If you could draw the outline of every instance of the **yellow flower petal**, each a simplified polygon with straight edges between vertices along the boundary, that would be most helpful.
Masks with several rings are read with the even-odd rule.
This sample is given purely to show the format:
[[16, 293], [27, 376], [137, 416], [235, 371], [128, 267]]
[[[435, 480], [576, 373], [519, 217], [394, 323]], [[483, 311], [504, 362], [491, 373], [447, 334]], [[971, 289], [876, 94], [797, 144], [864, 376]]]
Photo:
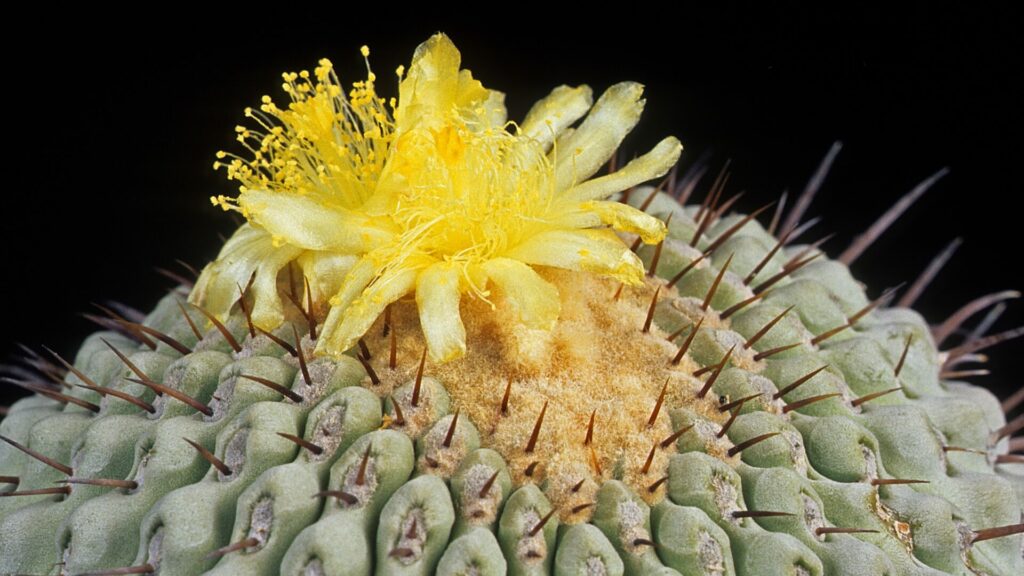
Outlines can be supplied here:
[[459, 81], [454, 100], [455, 107], [462, 113], [467, 116], [475, 116], [473, 109], [477, 107], [483, 102], [488, 100], [491, 96], [492, 91], [485, 88], [482, 83], [474, 78], [470, 70], [463, 69], [459, 71]]
[[269, 330], [277, 327], [284, 319], [283, 306], [277, 291], [276, 279], [279, 271], [290, 261], [298, 257], [302, 249], [290, 246], [276, 247], [267, 232], [245, 224], [239, 228], [225, 244], [216, 260], [205, 267], [189, 297], [191, 303], [202, 306], [221, 320], [225, 320], [234, 304], [240, 296], [239, 288], [247, 285], [254, 272], [256, 276], [251, 289], [255, 303], [252, 313], [254, 324]]
[[337, 306], [331, 310], [331, 317], [337, 311], [340, 316], [340, 322], [329, 323], [325, 324], [323, 333], [318, 341], [316, 351], [336, 356], [352, 347], [369, 328], [388, 305], [415, 289], [418, 269], [405, 268], [386, 272], [377, 278], [354, 300], [346, 307]]
[[589, 86], [570, 87], [563, 85], [556, 88], [547, 96], [534, 104], [520, 126], [520, 134], [537, 141], [546, 152], [559, 136], [575, 122], [586, 114], [593, 102], [592, 92]]
[[403, 133], [415, 127], [440, 128], [448, 119], [450, 114], [458, 108], [465, 108], [486, 99], [489, 93], [467, 70], [459, 71], [461, 55], [449, 38], [443, 34], [436, 34], [416, 48], [408, 74], [399, 87], [399, 105], [396, 111], [396, 132]]
[[640, 97], [644, 88], [636, 82], [622, 82], [607, 89], [598, 100], [582, 123], [569, 138], [565, 140], [564, 145], [555, 149], [556, 190], [561, 191], [581, 183], [597, 172], [614, 154], [620, 143], [638, 122], [644, 103]]
[[583, 201], [602, 199], [646, 181], [663, 176], [677, 162], [682, 150], [682, 144], [674, 137], [668, 137], [659, 142], [654, 148], [644, 155], [634, 159], [616, 172], [586, 181], [564, 192], [564, 198]]
[[[323, 334], [333, 334], [337, 332], [345, 316], [344, 312], [348, 307], [366, 288], [377, 274], [377, 267], [372, 259], [368, 256], [361, 259], [348, 271], [337, 294], [330, 299], [331, 308], [325, 321], [322, 330]], [[317, 347], [318, 350], [324, 349], [326, 338], [321, 337]], [[328, 351], [335, 355], [341, 354], [345, 349], [332, 349]]]
[[437, 263], [426, 268], [416, 279], [416, 297], [422, 329], [432, 361], [443, 362], [462, 356], [466, 350], [466, 332], [460, 317], [459, 304], [461, 295], [460, 284], [461, 268], [448, 263]]
[[589, 271], [609, 276], [629, 284], [635, 285], [641, 283], [644, 272], [642, 261], [611, 231], [606, 229], [594, 230], [553, 230], [537, 234], [506, 253], [506, 257], [516, 259], [528, 264], [551, 266], [571, 270]]
[[259, 191], [249, 191], [239, 197], [239, 205], [248, 213], [251, 220], [284, 243], [310, 250], [325, 250], [350, 253], [365, 252], [392, 239], [394, 235], [377, 227], [376, 221], [367, 215], [359, 214], [339, 208], [332, 208], [310, 198], [287, 194]]
[[315, 302], [324, 302], [333, 296], [339, 291], [346, 276], [358, 260], [356, 256], [330, 252], [306, 251], [295, 260], [301, 271], [301, 276], [296, 279], [300, 289], [304, 277], [310, 284], [310, 289]]
[[482, 112], [479, 116], [485, 121], [485, 126], [495, 129], [503, 129], [507, 121], [507, 110], [505, 104], [505, 94], [499, 91], [493, 90], [488, 90], [488, 95], [486, 100], [481, 104]]
[[553, 327], [559, 316], [561, 308], [560, 298], [557, 289], [529, 266], [521, 262], [507, 258], [495, 258], [484, 263], [482, 267], [490, 279], [502, 292], [506, 300], [516, 313], [523, 324], [532, 329], [549, 330]]
[[667, 228], [663, 221], [629, 205], [618, 202], [606, 201], [591, 201], [580, 204], [579, 218], [573, 221], [581, 227], [592, 227], [603, 223], [618, 231], [627, 232], [639, 235], [646, 244], [654, 244], [659, 242], [666, 236]]

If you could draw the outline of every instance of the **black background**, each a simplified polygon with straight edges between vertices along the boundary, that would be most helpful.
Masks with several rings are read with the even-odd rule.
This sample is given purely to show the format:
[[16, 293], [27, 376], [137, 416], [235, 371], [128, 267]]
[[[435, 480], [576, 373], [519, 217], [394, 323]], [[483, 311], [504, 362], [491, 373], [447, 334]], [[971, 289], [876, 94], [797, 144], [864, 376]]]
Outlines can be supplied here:
[[[192, 21], [153, 20], [129, 26], [79, 26], [67, 32], [48, 25], [23, 23], [32, 42], [6, 46], [3, 205], [0, 218], [2, 330], [0, 359], [14, 359], [16, 342], [50, 346], [69, 356], [93, 326], [76, 314], [110, 298], [147, 310], [170, 285], [152, 267], [175, 268], [175, 257], [199, 266], [213, 256], [233, 225], [229, 217], [209, 205], [209, 195], [235, 191], [211, 166], [216, 149], [233, 149], [233, 127], [264, 92], [279, 96], [280, 71], [313, 67], [320, 56], [330, 56], [345, 82], [364, 77], [358, 46], [370, 44], [380, 93], [393, 94], [392, 69], [408, 62], [415, 46], [435, 31], [446, 30], [463, 52], [463, 63], [489, 87], [506, 91], [511, 119], [521, 118], [531, 103], [560, 83], [588, 83], [598, 92], [613, 82], [631, 78], [647, 85], [647, 108], [639, 129], [626, 141], [626, 152], [644, 151], [666, 134], [676, 134], [684, 143], [683, 166], [710, 149], [716, 166], [732, 157], [731, 191], [748, 191], [737, 207], [750, 211], [787, 189], [799, 191], [834, 139], [845, 145], [809, 215], [824, 217], [814, 234], [839, 233], [826, 247], [833, 257], [905, 191], [944, 165], [953, 170], [854, 265], [854, 273], [870, 286], [869, 295], [914, 277], [949, 240], [962, 235], [966, 243], [918, 304], [925, 316], [936, 322], [974, 296], [1009, 288], [1020, 288], [1020, 169], [1022, 48], [1013, 15], [992, 8], [939, 10], [924, 2], [899, 13], [869, 9], [829, 14], [741, 9], [708, 12], [684, 6], [681, 16], [669, 16], [633, 3], [631, 20], [612, 10], [570, 18], [526, 10], [502, 16], [477, 8], [479, 23], [432, 16], [394, 21], [396, 7], [381, 5], [377, 14], [330, 13], [311, 6], [281, 6], [252, 26], [205, 16]], [[1023, 345], [1007, 342], [992, 353], [993, 376], [979, 380], [1003, 396], [1018, 388]], [[996, 328], [1020, 326], [1024, 304], [1012, 303]], [[0, 387], [2, 404], [20, 394], [9, 387]]]

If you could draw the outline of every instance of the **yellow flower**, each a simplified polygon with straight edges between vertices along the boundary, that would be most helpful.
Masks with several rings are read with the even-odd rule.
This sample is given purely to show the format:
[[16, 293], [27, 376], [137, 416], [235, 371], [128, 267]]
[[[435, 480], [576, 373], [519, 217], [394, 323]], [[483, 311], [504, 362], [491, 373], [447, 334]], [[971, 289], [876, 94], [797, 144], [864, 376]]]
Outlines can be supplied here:
[[214, 197], [213, 204], [242, 213], [248, 219], [203, 272], [190, 298], [224, 318], [251, 277], [254, 323], [271, 330], [285, 320], [276, 278], [293, 261], [309, 280], [314, 298], [331, 303], [317, 346], [317, 352], [338, 356], [353, 346], [390, 302], [414, 293], [431, 359], [444, 362], [462, 355], [467, 347], [458, 305], [463, 295], [487, 299], [496, 288], [524, 325], [536, 329], [551, 329], [560, 314], [559, 293], [533, 269], [546, 266], [594, 272], [634, 285], [642, 280], [643, 266], [614, 231], [636, 233], [649, 244], [665, 237], [664, 223], [623, 203], [604, 200], [614, 193], [664, 174], [677, 161], [682, 146], [671, 136], [615, 173], [592, 178], [638, 121], [644, 103], [640, 84], [625, 82], [611, 87], [593, 104], [590, 88], [561, 86], [536, 103], [519, 126], [507, 121], [502, 93], [484, 88], [468, 70], [460, 70], [460, 53], [445, 35], [437, 34], [417, 48], [406, 76], [400, 67], [399, 97], [388, 102], [376, 94], [374, 73], [345, 93], [326, 59], [313, 72], [285, 73], [284, 89], [292, 101], [282, 109], [266, 96], [259, 110], [245, 111], [259, 128], [237, 127], [238, 139], [250, 151], [249, 159], [220, 152], [215, 167], [226, 167], [229, 178], [241, 183], [238, 198]]

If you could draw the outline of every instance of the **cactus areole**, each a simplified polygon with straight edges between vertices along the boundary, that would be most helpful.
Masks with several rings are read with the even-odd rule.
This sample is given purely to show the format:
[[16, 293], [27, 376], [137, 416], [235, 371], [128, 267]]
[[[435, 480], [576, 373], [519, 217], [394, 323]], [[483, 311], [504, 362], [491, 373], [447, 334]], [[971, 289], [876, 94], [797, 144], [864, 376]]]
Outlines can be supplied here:
[[1020, 333], [980, 334], [952, 348], [942, 343], [968, 316], [1016, 293], [988, 296], [933, 326], [910, 309], [936, 266], [900, 294], [863, 287], [847, 268], [905, 207], [943, 175], [928, 177], [834, 260], [805, 237], [801, 218], [839, 148], [835, 145], [798, 201], [736, 215], [721, 172], [699, 204], [687, 204], [707, 171], [701, 163], [676, 176], [681, 144], [671, 135], [627, 163], [616, 161], [619, 144], [641, 118], [642, 85], [622, 81], [595, 98], [588, 86], [558, 86], [520, 121], [508, 120], [502, 95], [473, 77], [449, 38], [438, 33], [417, 48], [408, 67], [398, 67], [398, 96], [382, 97], [367, 61], [366, 79], [344, 86], [327, 59], [310, 71], [283, 74], [286, 105], [267, 95], [236, 129], [238, 145], [213, 164], [239, 185], [237, 195], [215, 195], [213, 204], [246, 220], [196, 279], [186, 278], [148, 314], [109, 308], [73, 359], [42, 351], [10, 379], [37, 393], [14, 404], [0, 426], [0, 574], [333, 575], [1004, 575], [1022, 575], [1024, 467], [1008, 439], [1022, 428], [988, 391], [961, 381], [981, 350]]

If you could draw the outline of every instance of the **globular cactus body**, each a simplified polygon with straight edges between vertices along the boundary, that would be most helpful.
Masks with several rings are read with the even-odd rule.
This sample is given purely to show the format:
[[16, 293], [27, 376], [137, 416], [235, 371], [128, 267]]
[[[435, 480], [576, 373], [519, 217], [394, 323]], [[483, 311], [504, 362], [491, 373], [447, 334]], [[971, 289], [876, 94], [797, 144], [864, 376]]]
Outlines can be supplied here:
[[[345, 100], [325, 63], [311, 75], [287, 75], [293, 107], [263, 109], [281, 123], [261, 158], [229, 166], [231, 178], [265, 186], [216, 203], [251, 218], [191, 288], [177, 287], [144, 319], [112, 314], [70, 363], [56, 355], [34, 359], [47, 383], [41, 394], [16, 402], [0, 424], [0, 574], [333, 575], [771, 576], [1024, 574], [1021, 527], [1024, 466], [1008, 452], [1007, 436], [1018, 430], [986, 390], [958, 381], [952, 367], [995, 337], [940, 352], [943, 339], [914, 311], [871, 298], [846, 268], [851, 258], [834, 259], [793, 237], [801, 212], [763, 227], [756, 216], [731, 215], [717, 183], [701, 206], [680, 205], [700, 177], [688, 174], [663, 190], [636, 185], [663, 174], [680, 153], [672, 138], [611, 174], [590, 179], [637, 120], [642, 103], [638, 85], [618, 84], [592, 105], [589, 89], [560, 87], [533, 110], [515, 134], [504, 132], [503, 106], [466, 73], [458, 75], [458, 52], [440, 35], [421, 47], [401, 91], [421, 107], [399, 105], [392, 120], [367, 81]], [[379, 122], [359, 136], [385, 149], [400, 139], [403, 151], [435, 150], [394, 170], [355, 139], [342, 141], [361, 159], [358, 185], [375, 190], [345, 206], [346, 224], [364, 232], [347, 236], [307, 215], [315, 233], [304, 238], [273, 210], [305, 210], [321, 190], [281, 191], [310, 174], [289, 172], [278, 181], [260, 181], [263, 159], [322, 144], [294, 125], [323, 101], [345, 112], [337, 125]], [[473, 227], [480, 221], [401, 202], [388, 226], [367, 224], [396, 192], [389, 177], [409, 183], [443, 163], [447, 175], [499, 174], [484, 184], [499, 210], [489, 216], [507, 246], [474, 260], [462, 228], [430, 229], [446, 217]], [[528, 234], [502, 219], [514, 208], [548, 223]], [[462, 95], [456, 116], [428, 98], [441, 84]], [[453, 180], [420, 182], [423, 190], [459, 188]], [[565, 208], [557, 214], [529, 212], [542, 200]], [[515, 196], [542, 185], [555, 191], [553, 197]], [[466, 118], [502, 127], [478, 132]], [[318, 149], [301, 157], [321, 161], [330, 152]], [[339, 167], [325, 160], [317, 178]], [[507, 191], [502, 178], [522, 178]]]

